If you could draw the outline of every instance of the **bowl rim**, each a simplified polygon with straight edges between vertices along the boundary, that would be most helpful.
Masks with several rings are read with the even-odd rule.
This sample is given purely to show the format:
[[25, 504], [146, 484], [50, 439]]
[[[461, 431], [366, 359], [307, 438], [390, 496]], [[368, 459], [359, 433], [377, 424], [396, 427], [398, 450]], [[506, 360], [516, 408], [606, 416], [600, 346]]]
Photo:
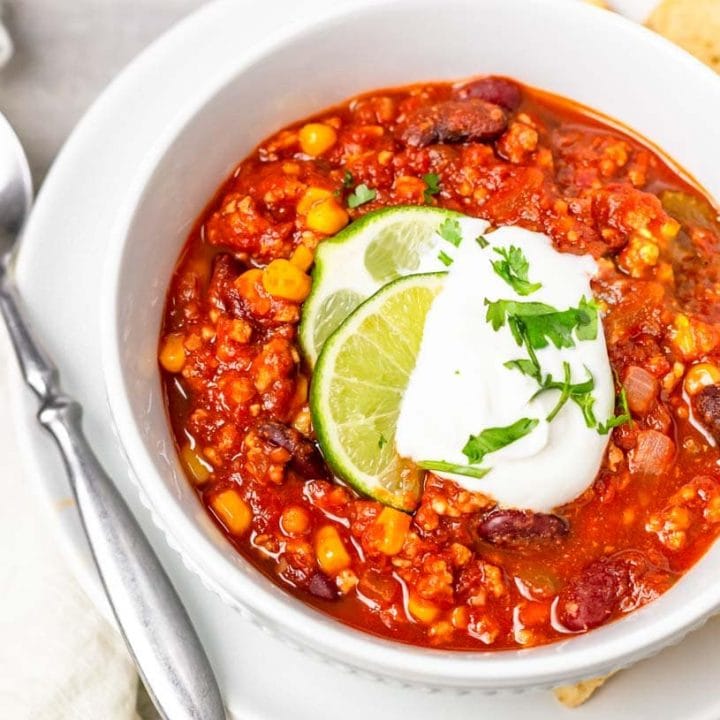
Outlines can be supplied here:
[[[122, 340], [116, 318], [125, 246], [138, 208], [157, 166], [195, 115], [241, 72], [289, 42], [340, 20], [349, 21], [357, 14], [425, 2], [421, 0], [356, 0], [353, 4], [331, 9], [318, 16], [292, 22], [237, 55], [238, 59], [209, 80], [177, 114], [161, 136], [146, 153], [110, 230], [109, 251], [102, 270], [104, 291], [100, 303], [101, 348], [106, 396], [115, 432], [142, 501], [170, 545], [194, 574], [226, 603], [257, 621], [261, 626], [343, 666], [366, 671], [374, 676], [436, 687], [511, 689], [544, 687], [597, 675], [626, 666], [675, 642], [707, 619], [720, 605], [720, 585], [714, 592], [711, 586], [680, 608], [677, 603], [649, 625], [657, 631], [652, 637], [638, 619], [673, 591], [666, 593], [658, 600], [611, 624], [624, 623], [626, 632], [619, 638], [582, 647], [576, 651], [577, 643], [565, 640], [536, 648], [501, 651], [462, 651], [433, 649], [403, 644], [350, 627], [291, 596], [260, 575], [246, 573], [223, 556], [196, 523], [188, 520], [159, 476], [139, 430], [130, 402], [119, 351]], [[580, 15], [611, 30], [633, 34], [653, 52], [663, 53], [673, 62], [716, 83], [719, 79], [710, 69], [673, 44], [653, 32], [618, 15], [582, 3], [565, 0], [523, 0], [530, 3]], [[601, 628], [583, 637], [598, 637]]]

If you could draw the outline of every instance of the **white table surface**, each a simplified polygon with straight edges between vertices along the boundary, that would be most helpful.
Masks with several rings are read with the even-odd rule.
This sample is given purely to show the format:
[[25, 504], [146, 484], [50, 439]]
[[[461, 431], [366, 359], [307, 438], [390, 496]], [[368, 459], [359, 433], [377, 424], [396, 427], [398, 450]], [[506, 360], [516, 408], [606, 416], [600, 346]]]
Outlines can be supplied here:
[[[40, 184], [51, 162], [78, 119], [113, 76], [147, 44], [179, 18], [204, 3], [200, 0], [7, 0], [2, 3], [3, 19], [15, 43], [15, 56], [0, 72], [0, 108], [16, 129], [27, 150], [36, 186]], [[45, 643], [50, 624], [62, 622], [64, 602], [86, 603], [88, 613], [94, 613], [59, 552], [54, 534], [21, 468], [14, 428], [8, 412], [0, 412], [0, 588], [0, 638], [7, 636], [3, 629], [23, 623], [23, 633], [13, 633], [14, 643], [0, 642], [0, 669], [13, 668], [11, 675], [0, 676], [0, 718], [23, 720], [34, 716], [18, 714], [19, 703], [14, 695], [14, 681], [18, 676], [33, 677], [40, 687], [46, 669], [37, 657], [52, 663], [52, 648]], [[0, 328], [0, 407], [8, 408], [7, 368], [12, 359], [4, 328]], [[27, 621], [33, 610], [33, 598], [55, 595], [59, 612]], [[617, 0], [616, 6], [640, 19], [655, 0]], [[119, 652], [114, 661], [127, 672], [127, 659]], [[99, 624], [105, 622], [98, 616], [93, 622]]]

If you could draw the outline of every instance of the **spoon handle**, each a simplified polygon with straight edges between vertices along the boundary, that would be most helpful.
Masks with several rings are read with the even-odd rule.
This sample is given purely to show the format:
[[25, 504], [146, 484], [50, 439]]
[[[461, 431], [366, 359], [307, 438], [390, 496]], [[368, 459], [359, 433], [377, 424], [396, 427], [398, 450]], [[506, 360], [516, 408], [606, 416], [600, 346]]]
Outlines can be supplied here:
[[16, 292], [8, 275], [0, 269], [0, 311], [5, 319], [24, 377], [42, 402], [38, 420], [53, 436], [60, 450], [98, 570], [120, 629], [156, 707], [165, 720], [224, 720], [226, 716], [213, 672], [188, 615], [163, 568], [132, 514], [87, 442], [81, 426], [81, 405], [60, 392], [57, 371], [34, 339], [20, 309]]

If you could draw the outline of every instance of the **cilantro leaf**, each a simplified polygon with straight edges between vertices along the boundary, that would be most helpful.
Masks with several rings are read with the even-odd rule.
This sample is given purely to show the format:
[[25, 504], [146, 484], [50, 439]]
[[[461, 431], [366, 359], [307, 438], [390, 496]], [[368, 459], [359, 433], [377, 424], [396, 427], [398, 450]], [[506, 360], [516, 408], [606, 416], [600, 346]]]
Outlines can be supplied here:
[[439, 175], [434, 173], [429, 173], [424, 175], [423, 176], [423, 180], [426, 186], [424, 193], [424, 199], [426, 203], [430, 203], [432, 196], [436, 195], [440, 193], [439, 181], [440, 179]]
[[490, 468], [479, 468], [471, 466], [451, 463], [443, 461], [433, 461], [430, 460], [417, 463], [420, 468], [432, 471], [446, 472], [471, 477], [478, 479], [483, 478], [490, 470]]
[[610, 418], [604, 423], [598, 424], [598, 433], [602, 435], [606, 435], [614, 428], [626, 423], [632, 424], [632, 416], [629, 407], [625, 388], [622, 386], [618, 395], [619, 402], [623, 412]]
[[480, 235], [475, 238], [475, 242], [479, 245], [481, 249], [484, 249], [488, 247], [490, 243], [487, 240], [483, 235]]
[[[564, 361], [563, 364], [563, 381], [557, 389], [560, 389], [561, 393], [559, 398], [555, 406], [547, 416], [545, 420], [549, 423], [555, 418], [570, 397], [571, 368], [568, 362]], [[543, 388], [538, 392], [540, 392], [550, 388]]]
[[462, 235], [459, 221], [455, 218], [446, 218], [437, 231], [438, 235], [455, 247], [459, 246], [462, 240]]
[[576, 330], [576, 335], [579, 341], [596, 340], [598, 329], [598, 307], [594, 300], [589, 301], [584, 297], [582, 297], [577, 310], [578, 314], [578, 322]]
[[508, 248], [493, 248], [494, 252], [498, 254], [503, 259], [490, 262], [494, 271], [499, 276], [521, 296], [528, 296], [542, 287], [542, 283], [531, 283], [528, 278], [529, 262], [521, 249], [516, 246], [512, 245]]
[[377, 190], [368, 187], [364, 182], [355, 187], [354, 192], [349, 195], [347, 199], [348, 208], [356, 208], [375, 199], [377, 195]]
[[534, 302], [526, 302], [510, 300], [503, 300], [491, 301], [486, 299], [485, 304], [488, 308], [486, 316], [486, 320], [491, 323], [495, 332], [505, 325], [507, 317], [515, 317], [524, 319], [532, 316], [552, 314], [558, 312], [555, 308], [544, 303]]
[[511, 369], [516, 369], [523, 374], [541, 382], [541, 377], [540, 368], [530, 359], [516, 359], [504, 363], [504, 367]]
[[349, 189], [353, 184], [354, 180], [353, 176], [351, 172], [346, 169], [343, 176], [343, 188]]
[[536, 350], [547, 347], [550, 342], [558, 349], [574, 347], [573, 330], [575, 330], [579, 340], [590, 340], [597, 336], [597, 309], [594, 303], [586, 301], [583, 297], [578, 307], [560, 311], [544, 303], [503, 300], [494, 301], [484, 300], [487, 307], [486, 320], [492, 324], [493, 329], [497, 331], [507, 323], [518, 345], [522, 345], [524, 341], [528, 347]]
[[563, 381], [557, 381], [549, 374], [540, 384], [540, 389], [533, 395], [532, 399], [549, 390], [559, 390], [561, 394], [556, 405], [546, 419], [549, 423], [553, 420], [569, 399], [575, 402], [581, 410], [587, 426], [591, 428], [596, 426], [597, 422], [593, 410], [595, 400], [592, 394], [595, 387], [594, 377], [587, 367], [588, 379], [579, 383], [571, 383], [571, 369], [569, 363], [563, 361]]
[[595, 398], [589, 391], [588, 393], [576, 395], [571, 395], [571, 400], [581, 409], [587, 427], [592, 428], [597, 426], [597, 420], [594, 413]]
[[450, 266], [453, 262], [453, 260], [446, 252], [441, 250], [438, 256], [438, 258], [446, 267]]
[[529, 434], [539, 423], [538, 419], [522, 418], [513, 424], [503, 427], [488, 428], [475, 435], [470, 436], [462, 451], [471, 464], [481, 463], [486, 454], [496, 451], [516, 441]]

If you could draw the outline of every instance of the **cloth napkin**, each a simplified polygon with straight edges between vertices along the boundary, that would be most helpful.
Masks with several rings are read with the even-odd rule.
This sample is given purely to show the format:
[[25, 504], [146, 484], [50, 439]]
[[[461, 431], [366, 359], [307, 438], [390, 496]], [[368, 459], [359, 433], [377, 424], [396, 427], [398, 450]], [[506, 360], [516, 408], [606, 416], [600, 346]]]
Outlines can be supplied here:
[[[6, 409], [0, 415], [0, 477], [2, 482], [0, 564], [0, 717], [9, 720], [140, 720], [136, 710], [138, 683], [135, 669], [116, 630], [98, 612], [79, 585], [58, 548], [56, 522], [45, 498], [38, 496], [33, 479], [26, 476], [19, 462], [15, 429]], [[9, 406], [9, 365], [15, 361], [3, 326], [0, 330], [0, 408]]]

